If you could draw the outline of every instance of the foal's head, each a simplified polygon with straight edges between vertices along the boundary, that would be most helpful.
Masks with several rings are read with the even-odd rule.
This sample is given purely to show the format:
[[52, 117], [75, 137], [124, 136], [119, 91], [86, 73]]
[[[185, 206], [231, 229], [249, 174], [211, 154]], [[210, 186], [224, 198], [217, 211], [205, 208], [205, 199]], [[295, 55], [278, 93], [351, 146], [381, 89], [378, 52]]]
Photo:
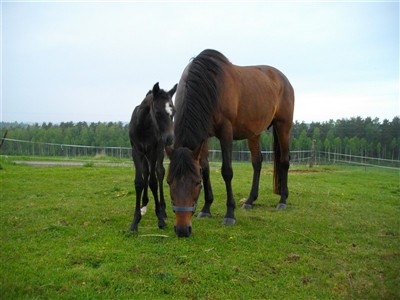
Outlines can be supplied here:
[[173, 135], [173, 118], [175, 113], [175, 109], [172, 100], [172, 98], [177, 88], [177, 83], [170, 91], [166, 92], [159, 88], [159, 84], [156, 83], [153, 88], [151, 92], [153, 97], [151, 102], [150, 109], [150, 113], [153, 120], [160, 134], [165, 145], [171, 145], [173, 142], [174, 133]]
[[185, 147], [174, 149], [171, 147], [166, 147], [166, 152], [170, 159], [170, 164], [168, 172], [167, 181], [170, 187], [170, 194], [172, 202], [172, 208], [176, 215], [176, 219], [174, 228], [176, 233], [179, 237], [189, 237], [192, 231], [192, 224], [191, 220], [197, 206], [197, 203], [202, 185], [202, 174], [200, 165], [201, 145], [196, 150], [192, 151]]

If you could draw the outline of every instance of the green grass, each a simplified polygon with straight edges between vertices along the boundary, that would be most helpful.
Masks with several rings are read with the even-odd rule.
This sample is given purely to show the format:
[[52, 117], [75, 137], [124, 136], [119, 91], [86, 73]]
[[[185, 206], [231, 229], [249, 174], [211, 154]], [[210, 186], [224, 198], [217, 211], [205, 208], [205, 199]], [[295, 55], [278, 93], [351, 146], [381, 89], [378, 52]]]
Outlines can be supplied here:
[[[134, 204], [133, 167], [94, 167], [88, 163], [85, 167], [37, 167], [12, 164], [12, 158], [2, 158], [0, 211], [1, 233], [0, 253], [1, 257], [0, 286], [2, 299], [158, 299], [162, 298], [185, 299], [379, 299], [398, 299], [400, 295], [400, 187], [398, 171], [354, 167], [322, 166], [311, 169], [304, 167], [292, 167], [289, 177], [290, 194], [287, 211], [278, 211], [274, 209], [279, 197], [272, 194], [271, 166], [265, 163], [262, 173], [259, 198], [254, 209], [249, 211], [236, 209], [237, 225], [228, 227], [221, 226], [225, 210], [225, 187], [219, 171], [219, 165], [213, 165], [211, 175], [215, 198], [212, 208], [213, 219], [193, 219], [193, 235], [189, 238], [178, 239], [173, 232], [174, 217], [170, 207], [168, 189], [165, 185], [169, 218], [167, 230], [158, 229], [152, 199], [148, 211], [139, 225], [139, 234], [132, 234], [128, 231], [132, 218]], [[233, 186], [236, 202], [247, 196], [251, 185], [252, 171], [250, 162], [234, 164]], [[169, 237], [148, 236], [161, 234]]]

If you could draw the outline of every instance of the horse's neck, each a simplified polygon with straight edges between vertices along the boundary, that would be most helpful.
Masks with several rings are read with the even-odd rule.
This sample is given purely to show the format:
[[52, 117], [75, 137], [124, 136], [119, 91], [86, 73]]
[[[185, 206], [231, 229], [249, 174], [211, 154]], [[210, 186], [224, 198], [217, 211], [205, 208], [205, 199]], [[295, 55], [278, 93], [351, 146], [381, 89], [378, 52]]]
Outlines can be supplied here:
[[137, 117], [136, 129], [139, 134], [145, 136], [151, 136], [155, 134], [156, 134], [156, 129], [154, 125], [154, 122], [151, 116], [150, 110], [150, 106], [149, 105], [145, 105], [143, 102], [138, 112]]

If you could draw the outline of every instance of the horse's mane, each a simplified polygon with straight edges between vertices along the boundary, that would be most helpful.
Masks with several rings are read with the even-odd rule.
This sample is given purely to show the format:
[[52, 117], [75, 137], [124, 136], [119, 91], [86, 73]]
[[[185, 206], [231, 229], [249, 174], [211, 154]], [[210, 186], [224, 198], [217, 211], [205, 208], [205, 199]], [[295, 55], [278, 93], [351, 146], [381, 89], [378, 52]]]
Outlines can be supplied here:
[[186, 148], [179, 148], [174, 150], [173, 152], [173, 156], [174, 156], [171, 160], [169, 167], [169, 173], [170, 175], [179, 179], [188, 176], [192, 173], [192, 174], [196, 174], [197, 171], [193, 162], [193, 156], [192, 152], [188, 150], [188, 148], [184, 147]]
[[208, 134], [210, 123], [212, 119], [212, 113], [217, 104], [220, 85], [220, 81], [223, 71], [223, 66], [230, 63], [228, 59], [222, 54], [214, 50], [205, 50], [193, 59], [188, 68], [188, 73], [185, 81], [183, 84], [183, 92], [180, 96], [184, 99], [175, 99], [176, 104], [180, 101], [181, 106], [177, 111], [175, 118], [175, 145], [187, 147], [193, 150], [203, 141], [208, 139]]

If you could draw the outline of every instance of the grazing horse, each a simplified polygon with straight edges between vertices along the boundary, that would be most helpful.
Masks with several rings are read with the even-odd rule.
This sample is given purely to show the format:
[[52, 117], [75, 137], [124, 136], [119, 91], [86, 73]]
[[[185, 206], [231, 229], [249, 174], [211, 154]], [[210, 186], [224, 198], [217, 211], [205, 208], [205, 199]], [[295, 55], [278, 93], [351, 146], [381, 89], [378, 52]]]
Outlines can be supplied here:
[[227, 197], [226, 205], [227, 209], [223, 222], [224, 225], [232, 225], [236, 222], [234, 214], [235, 205], [231, 183], [233, 177], [232, 162], [232, 148], [233, 140], [247, 139], [254, 171], [251, 191], [242, 208], [251, 208], [258, 195], [260, 173], [263, 158], [260, 147], [260, 136], [266, 128], [273, 126], [274, 146], [274, 192], [281, 196], [277, 208], [285, 208], [288, 195], [287, 179], [289, 166], [289, 144], [294, 108], [294, 90], [285, 75], [275, 68], [268, 66], [235, 66], [222, 54], [214, 50], [205, 50], [190, 62], [183, 72], [178, 87], [175, 102], [177, 112], [174, 125], [174, 147], [166, 147], [167, 154], [171, 160], [167, 178], [174, 211], [176, 216], [175, 231], [178, 236], [189, 236], [191, 232], [191, 219], [195, 209], [203, 180], [205, 203], [198, 217], [211, 217], [210, 208], [213, 201], [213, 195], [210, 182], [208, 156], [208, 138], [214, 136], [219, 139], [222, 152], [222, 175], [225, 182]]
[[[173, 105], [172, 98], [177, 88], [176, 84], [168, 93], [159, 88], [159, 84], [157, 82], [151, 91], [149, 91], [141, 104], [134, 109], [129, 126], [129, 135], [132, 148], [132, 156], [135, 167], [135, 177], [136, 203], [133, 221], [131, 227], [131, 231], [137, 231], [141, 217], [146, 211], [146, 206], [149, 200], [148, 195], [148, 186], [150, 187], [155, 201], [155, 210], [158, 220], [158, 224], [159, 228], [164, 228], [166, 224], [164, 219], [166, 218], [165, 203], [163, 191], [163, 182], [165, 171], [163, 164], [164, 154], [164, 145], [171, 145], [173, 142], [173, 118], [175, 113], [175, 109]], [[160, 198], [158, 198], [158, 188]], [[140, 207], [142, 201], [143, 207]]]

